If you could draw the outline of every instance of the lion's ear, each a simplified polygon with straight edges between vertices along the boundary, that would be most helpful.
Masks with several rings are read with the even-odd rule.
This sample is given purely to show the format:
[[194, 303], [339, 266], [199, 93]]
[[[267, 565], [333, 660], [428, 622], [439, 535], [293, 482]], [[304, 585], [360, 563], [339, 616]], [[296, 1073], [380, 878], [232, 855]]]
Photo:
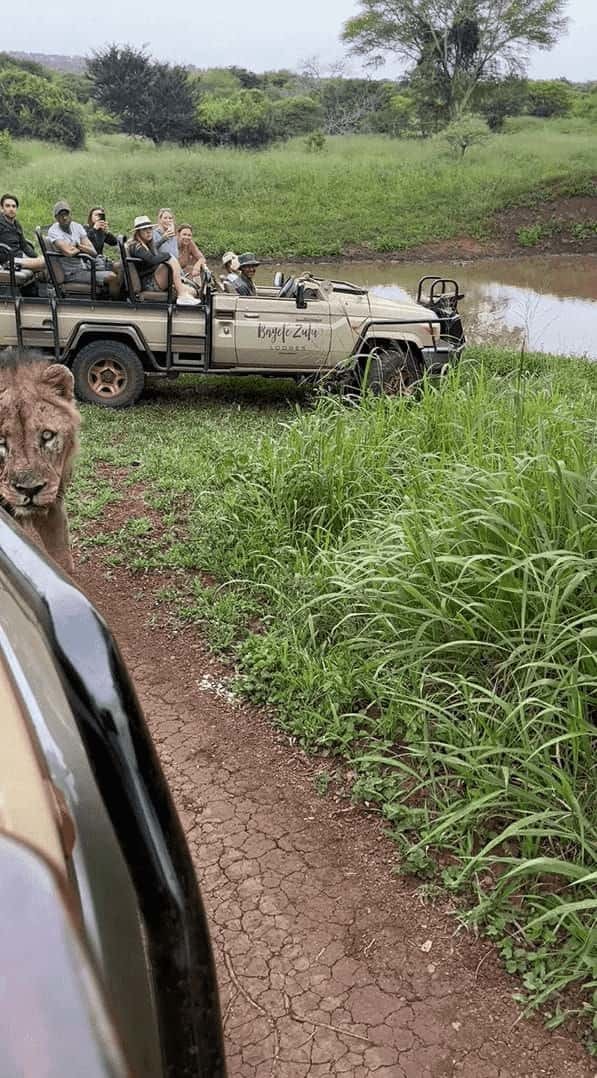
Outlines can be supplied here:
[[73, 400], [74, 379], [70, 370], [65, 365], [58, 363], [49, 365], [43, 372], [42, 380], [54, 390], [57, 395], [67, 400]]

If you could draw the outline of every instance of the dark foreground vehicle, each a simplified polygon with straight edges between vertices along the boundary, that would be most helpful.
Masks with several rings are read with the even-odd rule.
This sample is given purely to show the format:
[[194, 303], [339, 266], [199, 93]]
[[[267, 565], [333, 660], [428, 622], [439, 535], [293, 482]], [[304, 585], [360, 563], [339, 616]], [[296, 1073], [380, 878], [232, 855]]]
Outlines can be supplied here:
[[0, 713], [2, 717], [0, 764], [0, 1073], [3, 1078], [43, 1075], [52, 1078], [226, 1078], [217, 988], [206, 919], [187, 846], [128, 674], [106, 625], [80, 591], [55, 570], [0, 509]]

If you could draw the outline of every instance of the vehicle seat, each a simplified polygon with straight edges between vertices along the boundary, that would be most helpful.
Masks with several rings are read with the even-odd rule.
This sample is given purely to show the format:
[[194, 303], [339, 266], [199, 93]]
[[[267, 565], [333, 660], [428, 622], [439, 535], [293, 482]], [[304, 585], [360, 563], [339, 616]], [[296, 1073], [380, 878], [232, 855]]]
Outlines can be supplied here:
[[[48, 279], [56, 288], [57, 294], [62, 296], [75, 295], [91, 295], [91, 283], [66, 282], [63, 267], [61, 260], [66, 257], [56, 250], [52, 242], [48, 240], [47, 233], [50, 226], [45, 226], [35, 230], [42, 253], [46, 264]], [[98, 286], [96, 295], [101, 296], [104, 290], [103, 286]]]
[[137, 262], [135, 259], [127, 258], [126, 260], [131, 289], [135, 299], [144, 302], [168, 302], [169, 296], [167, 291], [142, 290], [142, 284], [140, 275], [138, 271]]

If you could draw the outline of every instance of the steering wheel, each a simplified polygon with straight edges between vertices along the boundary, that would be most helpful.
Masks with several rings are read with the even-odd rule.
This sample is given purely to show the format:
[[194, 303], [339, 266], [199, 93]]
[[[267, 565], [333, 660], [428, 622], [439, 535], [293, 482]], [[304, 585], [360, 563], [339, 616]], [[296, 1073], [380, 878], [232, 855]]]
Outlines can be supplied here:
[[296, 285], [296, 281], [295, 277], [290, 277], [285, 283], [279, 293], [279, 298], [289, 298], [293, 295]]

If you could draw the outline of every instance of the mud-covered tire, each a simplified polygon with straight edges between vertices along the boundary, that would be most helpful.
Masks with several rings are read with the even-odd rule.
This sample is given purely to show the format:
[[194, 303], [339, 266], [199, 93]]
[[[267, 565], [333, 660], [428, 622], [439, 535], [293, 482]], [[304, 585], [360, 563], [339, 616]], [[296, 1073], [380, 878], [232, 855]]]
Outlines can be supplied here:
[[363, 387], [374, 395], [412, 396], [420, 386], [424, 375], [423, 364], [415, 349], [406, 344], [401, 346], [375, 349], [367, 359], [363, 368]]
[[145, 384], [145, 374], [141, 360], [131, 347], [120, 341], [94, 341], [83, 347], [72, 363], [76, 397], [81, 401], [113, 409], [129, 407], [136, 403], [142, 395]]

